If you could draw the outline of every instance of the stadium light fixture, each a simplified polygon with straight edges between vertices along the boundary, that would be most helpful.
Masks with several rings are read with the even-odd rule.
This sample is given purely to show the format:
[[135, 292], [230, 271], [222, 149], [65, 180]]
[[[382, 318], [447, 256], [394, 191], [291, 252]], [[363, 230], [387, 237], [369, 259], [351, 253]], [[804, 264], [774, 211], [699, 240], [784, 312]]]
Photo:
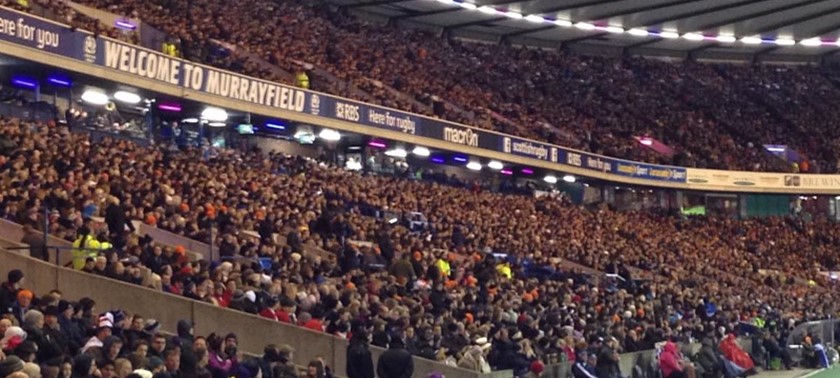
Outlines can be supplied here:
[[473, 10], [477, 9], [477, 6], [475, 4], [462, 1], [463, 2], [458, 2], [458, 6], [459, 5], [463, 8], [471, 10]]
[[324, 140], [329, 141], [337, 141], [341, 139], [341, 136], [339, 132], [331, 129], [325, 128], [326, 129], [322, 129], [318, 135], [318, 137]]
[[535, 23], [541, 23], [546, 22], [546, 19], [544, 17], [537, 15], [529, 15], [525, 17], [525, 20]]
[[503, 175], [511, 176], [513, 175], [513, 171], [508, 169], [503, 169], [499, 172]]
[[799, 44], [804, 45], [802, 46], [815, 47], [821, 46], [823, 45], [823, 41], [821, 39], [817, 38], [808, 38], [810, 39], [805, 39], [800, 41]]
[[547, 183], [552, 184], [556, 184], [558, 180], [557, 179], [555, 176], [551, 175], [548, 175], [543, 178], [543, 180]]
[[687, 33], [682, 35], [683, 38], [692, 41], [701, 41], [705, 39], [705, 36], [701, 34], [697, 33]]
[[584, 22], [579, 22], [574, 24], [574, 25], [577, 29], [589, 31], [589, 30], [593, 30], [597, 27], [596, 26], [590, 23]]
[[574, 24], [571, 21], [567, 20], [559, 19], [557, 19], [553, 21], [554, 24], [561, 27], [570, 27]]
[[788, 38], [778, 38], [774, 41], [776, 45], [783, 46], [791, 46], [796, 44], [795, 40]]
[[223, 109], [216, 107], [208, 107], [203, 110], [201, 114], [201, 118], [207, 121], [214, 122], [225, 122], [228, 118], [227, 112]]
[[428, 148], [420, 146], [416, 146], [412, 151], [414, 155], [422, 157], [426, 157], [430, 156], [430, 151]]
[[618, 34], [624, 33], [625, 31], [625, 29], [621, 27], [615, 26], [606, 26], [608, 27], [604, 27], [603, 30], [609, 33]]
[[563, 181], [569, 183], [575, 183], [576, 181], [576, 177], [572, 175], [564, 175], [563, 177]]
[[158, 106], [160, 110], [162, 110], [172, 112], [179, 112], [183, 109], [182, 108], [179, 104], [170, 102], [168, 103], [162, 103]]
[[498, 10], [490, 6], [482, 6], [478, 8], [478, 12], [479, 11], [483, 13], [491, 15], [496, 15], [494, 14], [498, 13]]
[[500, 162], [495, 160], [492, 160], [487, 164], [488, 168], [495, 170], [499, 170], [503, 169], [504, 165]]
[[114, 98], [119, 101], [130, 104], [135, 104], [139, 103], [142, 99], [138, 94], [130, 92], [124, 91], [118, 91], [114, 93]]
[[645, 37], [649, 35], [649, 34], [648, 30], [639, 28], [636, 28], [628, 30], [628, 34], [635, 36], [641, 37]]
[[718, 42], [725, 43], [733, 43], [737, 41], [737, 39], [732, 35], [719, 35], [715, 38]]
[[406, 158], [408, 154], [406, 150], [401, 147], [397, 147], [392, 149], [385, 152], [385, 155], [388, 156], [396, 158]]
[[266, 122], [265, 125], [266, 128], [278, 130], [285, 130], [286, 128], [286, 126], [282, 124], [275, 122]]
[[373, 140], [371, 140], [368, 144], [368, 146], [375, 148], [383, 149], [387, 147], [387, 146], [384, 142]]
[[86, 102], [95, 105], [105, 105], [109, 103], [109, 99], [107, 95], [103, 92], [96, 90], [87, 90], [82, 94], [81, 99]]
[[128, 30], [134, 30], [138, 27], [135, 24], [127, 20], [117, 20], [115, 23], [115, 27], [119, 29]]
[[69, 88], [72, 87], [72, 80], [69, 78], [64, 76], [58, 75], [51, 75], [47, 78], [47, 82], [55, 86], [61, 87], [65, 87]]
[[34, 79], [26, 77], [18, 76], [14, 76], [11, 81], [13, 85], [23, 88], [34, 89], [38, 88], [38, 81]]
[[659, 33], [659, 37], [666, 39], [675, 39], [680, 37], [679, 33], [678, 33], [674, 31], [662, 31]]
[[508, 18], [515, 19], [522, 19], [523, 17], [523, 15], [521, 13], [513, 11], [509, 11], [505, 12], [505, 14]]
[[757, 36], [748, 36], [746, 37], [742, 37], [740, 40], [741, 43], [755, 45], [763, 43], [763, 39]]
[[475, 171], [479, 171], [482, 169], [482, 165], [479, 162], [475, 161], [471, 161], [466, 165], [467, 169]]

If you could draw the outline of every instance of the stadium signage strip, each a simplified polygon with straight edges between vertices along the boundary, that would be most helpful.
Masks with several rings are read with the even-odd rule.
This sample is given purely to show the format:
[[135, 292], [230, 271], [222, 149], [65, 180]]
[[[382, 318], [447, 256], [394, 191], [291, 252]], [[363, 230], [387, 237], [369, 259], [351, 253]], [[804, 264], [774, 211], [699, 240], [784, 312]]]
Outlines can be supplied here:
[[732, 171], [700, 169], [688, 169], [687, 182], [689, 186], [703, 185], [722, 188], [743, 187], [753, 187], [761, 189], [783, 189], [792, 193], [797, 193], [800, 189], [804, 192], [821, 191], [833, 191], [840, 195], [840, 175], [832, 174], [792, 174]]
[[558, 164], [556, 169], [561, 171], [570, 167], [619, 178], [629, 178], [655, 186], [659, 183], [667, 183], [671, 187], [704, 190], [714, 189], [738, 191], [767, 189], [794, 192], [799, 189], [805, 189], [840, 193], [840, 175], [794, 175], [706, 170], [642, 163], [607, 157], [484, 130], [401, 111], [258, 79], [195, 63], [106, 38], [97, 38], [86, 32], [72, 30], [66, 26], [0, 6], [0, 40], [33, 49], [58, 55], [84, 63], [121, 72], [139, 78], [246, 103], [374, 128], [428, 138], [449, 143], [457, 150], [457, 146], [472, 147], [537, 161]]

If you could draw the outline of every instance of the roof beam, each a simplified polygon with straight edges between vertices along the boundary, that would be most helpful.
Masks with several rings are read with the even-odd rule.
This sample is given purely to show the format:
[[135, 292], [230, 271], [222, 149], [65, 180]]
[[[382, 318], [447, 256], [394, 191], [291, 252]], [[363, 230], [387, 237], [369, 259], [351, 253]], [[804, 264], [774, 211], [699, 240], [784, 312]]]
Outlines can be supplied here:
[[[770, 15], [774, 13], [822, 2], [827, 0], [808, 0], [800, 3], [788, 4], [778, 7], [747, 15], [737, 17], [733, 19], [718, 22], [701, 27], [696, 30], [701, 31], [735, 23], [764, 16]], [[776, 30], [782, 27], [798, 23], [804, 20], [793, 19], [795, 20], [787, 20], [771, 25], [753, 33], [747, 33], [750, 35], [759, 35], [771, 31]], [[693, 56], [700, 52], [709, 48], [715, 47], [721, 44], [716, 42], [711, 42], [691, 50], [690, 55]], [[799, 18], [811, 19], [824, 14], [824, 12], [812, 12], [812, 13]], [[762, 50], [754, 53], [754, 59], [763, 54]], [[836, 11], [840, 11], [838, 6]]]
[[753, 62], [760, 62], [760, 57], [764, 55], [768, 54], [781, 48], [781, 46], [776, 45], [774, 46], [770, 46], [757, 51], [753, 54]]
[[806, 6], [827, 1], [825, 0], [805, 0], [807, 1], [796, 3], [786, 4], [779, 6], [740, 16], [722, 20], [700, 26], [701, 27], [696, 28], [697, 31], [702, 31], [740, 22], [769, 15], [774, 13], [788, 10], [803, 6]]
[[836, 23], [827, 26], [823, 28], [817, 30], [804, 37], [803, 39], [808, 38], [812, 38], [819, 37], [830, 32], [835, 31], [840, 29], [840, 23]]
[[634, 25], [634, 27], [645, 27], [662, 24], [668, 22], [675, 21], [680, 19], [702, 15], [724, 10], [735, 8], [742, 6], [754, 4], [768, 0], [741, 0], [734, 3], [720, 5], [703, 9], [699, 11], [687, 11], [666, 17], [649, 21], [639, 25]]
[[617, 11], [606, 12], [587, 17], [587, 20], [594, 21], [638, 13], [656, 10], [669, 7], [688, 4], [694, 2], [703, 1], [705, 0], [675, 0], [664, 3], [643, 6]]
[[391, 17], [391, 21], [396, 21], [418, 17], [430, 16], [433, 15], [449, 13], [458, 12], [464, 8], [458, 7], [448, 8], [425, 12], [408, 12], [402, 15]]
[[828, 59], [837, 54], [840, 53], [840, 48], [836, 48], [820, 55], [819, 57], [819, 61], [821, 65], [826, 63]]
[[351, 4], [343, 5], [340, 7], [347, 9], [351, 9], [376, 6], [387, 5], [410, 1], [411, 0], [375, 0], [377, 1], [363, 2], [359, 2]]
[[496, 22], [506, 20], [509, 18], [505, 17], [495, 17], [493, 18], [485, 19], [462, 23], [449, 25], [442, 25], [444, 32], [448, 32], [457, 29], [466, 27], [486, 24], [490, 24]]
[[591, 0], [575, 4], [570, 4], [549, 8], [545, 9], [541, 9], [531, 13], [532, 14], [542, 14], [553, 13], [573, 9], [583, 8], [585, 7], [601, 5], [613, 2], [617, 2], [622, 0]]
[[794, 25], [817, 18], [827, 15], [835, 13], [840, 12], [840, 5], [826, 10], [815, 11], [792, 19], [788, 19], [774, 24], [772, 24], [757, 31], [751, 34], [761, 34], [777, 30], [784, 27]]
[[561, 49], [568, 47], [573, 44], [586, 40], [603, 36], [611, 34], [607, 32], [600, 32], [588, 35], [570, 39], [560, 41]]
[[502, 38], [506, 38], [524, 35], [527, 34], [539, 32], [547, 30], [554, 29], [557, 25], [548, 25], [530, 29], [526, 29], [501, 35]]
[[481, 6], [492, 6], [507, 5], [515, 3], [521, 2], [524, 0], [493, 0], [489, 1], [484, 1], [480, 2], [480, 5], [477, 1], [476, 5]]

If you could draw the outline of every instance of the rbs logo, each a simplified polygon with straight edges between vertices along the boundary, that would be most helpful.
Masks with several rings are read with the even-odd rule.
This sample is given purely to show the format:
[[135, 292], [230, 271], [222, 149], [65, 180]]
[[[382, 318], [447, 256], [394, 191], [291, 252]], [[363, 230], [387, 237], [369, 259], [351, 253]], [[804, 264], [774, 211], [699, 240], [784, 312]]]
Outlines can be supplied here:
[[341, 103], [336, 103], [336, 118], [356, 122], [360, 122], [360, 115], [359, 106]]
[[567, 164], [580, 167], [581, 165], [582, 167], [582, 158], [581, 154], [573, 153], [568, 153], [567, 158]]

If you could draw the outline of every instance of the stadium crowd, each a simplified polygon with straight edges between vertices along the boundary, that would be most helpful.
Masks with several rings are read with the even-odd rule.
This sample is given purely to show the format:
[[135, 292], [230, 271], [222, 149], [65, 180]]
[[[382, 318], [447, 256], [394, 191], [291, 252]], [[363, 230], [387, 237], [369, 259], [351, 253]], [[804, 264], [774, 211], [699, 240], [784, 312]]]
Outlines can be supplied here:
[[[85, 0], [81, 3], [143, 20], [180, 40], [184, 57], [271, 80], [289, 80], [251, 59], [252, 54], [291, 73], [306, 67], [321, 69], [351, 85], [340, 85], [328, 80], [313, 80], [313, 88], [359, 99], [368, 99], [347, 88], [358, 88], [385, 105], [616, 157], [695, 167], [767, 171], [837, 172], [837, 138], [830, 109], [837, 106], [837, 75], [811, 67], [787, 68], [663, 62], [639, 58], [606, 58], [527, 48], [469, 43], [454, 39], [436, 37], [426, 32], [370, 24], [322, 2], [265, 0], [236, 4], [215, 0], [193, 0], [179, 3], [166, 0], [142, 1]], [[766, 144], [786, 144], [801, 154], [794, 167], [770, 155], [762, 147]], [[656, 138], [673, 149], [672, 153], [660, 153], [641, 146], [634, 136]], [[409, 95], [408, 99], [392, 94], [383, 85]], [[232, 19], [223, 25], [211, 21], [217, 19]], [[210, 40], [222, 41], [228, 48], [222, 48]], [[797, 103], [795, 110], [783, 105]]]
[[[268, 377], [286, 378], [295, 377], [319, 378], [332, 377], [330, 370], [322, 358], [312, 360], [302, 372], [292, 363], [294, 348], [285, 344], [266, 346], [261, 357], [251, 357], [239, 351], [237, 334], [210, 334], [206, 337], [194, 335], [194, 325], [185, 319], [178, 322], [176, 335], [165, 334], [156, 320], [114, 309], [100, 314], [95, 300], [87, 297], [75, 301], [67, 300], [58, 289], [39, 297], [26, 287], [26, 278], [21, 270], [9, 270], [0, 290], [0, 377], [11, 378], [188, 378], [236, 377], [243, 378]], [[358, 332], [364, 335], [365, 330], [360, 328]]]
[[59, 0], [34, 0], [31, 2], [26, 0], [22, 1], [18, 0], [2, 0], [0, 4], [6, 6], [22, 11], [30, 12], [49, 19], [69, 25], [73, 28], [88, 31], [97, 35], [102, 35], [121, 40], [127, 42], [137, 44], [139, 39], [138, 31], [134, 30], [122, 30], [112, 26], [103, 24], [101, 21], [78, 12], [64, 2]]
[[[44, 224], [43, 205], [50, 207], [50, 233], [74, 241], [82, 257], [74, 262], [77, 269], [139, 284], [138, 270], [146, 268], [154, 272], [150, 285], [165, 291], [347, 338], [357, 321], [372, 329], [372, 344], [384, 346], [399, 338], [413, 354], [470, 368], [527, 370], [533, 361], [575, 360], [575, 350], [593, 346], [602, 356], [601, 369], [612, 369], [612, 352], [649, 349], [662, 339], [693, 340], [739, 330], [742, 324], [767, 324], [768, 329], [784, 332], [799, 321], [837, 315], [832, 282], [817, 273], [838, 266], [832, 248], [839, 236], [835, 224], [826, 219], [775, 218], [740, 220], [707, 217], [690, 219], [651, 212], [617, 212], [605, 206], [585, 209], [560, 198], [501, 194], [472, 185], [445, 185], [428, 181], [354, 173], [306, 158], [249, 151], [222, 150], [207, 159], [197, 150], [180, 151], [169, 146], [145, 147], [121, 140], [92, 141], [86, 134], [69, 132], [65, 127], [7, 119], [0, 122], [0, 136], [18, 147], [1, 155], [0, 216], [24, 224], [33, 233]], [[224, 261], [190, 261], [182, 249], [163, 246], [125, 230], [129, 220], [138, 220], [203, 242], [213, 242]], [[425, 213], [429, 223], [416, 231], [370, 216], [378, 210]], [[599, 279], [569, 267], [568, 261], [619, 275], [622, 279]], [[109, 231], [93, 235], [90, 217], [103, 216]], [[304, 256], [305, 245], [330, 251], [327, 257]], [[286, 234], [286, 244], [275, 243], [275, 233]], [[253, 258], [270, 259], [265, 267]], [[220, 232], [211, 240], [211, 225]], [[95, 250], [108, 242], [108, 251]]]

